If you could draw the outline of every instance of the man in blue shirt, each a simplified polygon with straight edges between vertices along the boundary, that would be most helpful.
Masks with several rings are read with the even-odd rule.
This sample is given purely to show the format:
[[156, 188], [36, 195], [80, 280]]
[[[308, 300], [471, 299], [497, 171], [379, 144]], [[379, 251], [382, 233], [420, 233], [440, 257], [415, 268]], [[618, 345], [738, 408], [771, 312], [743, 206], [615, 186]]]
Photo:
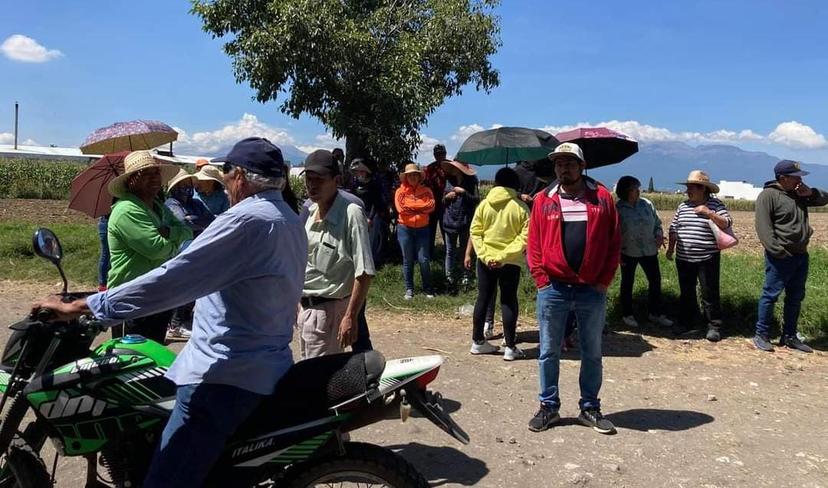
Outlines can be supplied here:
[[159, 450], [152, 461], [144, 487], [172, 486], [181, 487], [201, 486], [211, 467], [220, 455], [226, 441], [266, 395], [272, 393], [277, 382], [293, 363], [289, 347], [303, 286], [307, 254], [307, 237], [297, 214], [283, 199], [282, 193], [288, 173], [279, 148], [262, 138], [248, 138], [236, 144], [227, 156], [219, 159], [224, 164], [224, 177], [233, 207], [217, 218], [184, 252], [144, 275], [107, 291], [65, 305], [53, 296], [33, 306], [52, 309], [60, 320], [69, 320], [89, 312], [99, 319], [125, 320], [167, 310], [197, 299], [192, 337], [167, 373], [167, 377], [178, 385], [176, 404], [160, 441]]

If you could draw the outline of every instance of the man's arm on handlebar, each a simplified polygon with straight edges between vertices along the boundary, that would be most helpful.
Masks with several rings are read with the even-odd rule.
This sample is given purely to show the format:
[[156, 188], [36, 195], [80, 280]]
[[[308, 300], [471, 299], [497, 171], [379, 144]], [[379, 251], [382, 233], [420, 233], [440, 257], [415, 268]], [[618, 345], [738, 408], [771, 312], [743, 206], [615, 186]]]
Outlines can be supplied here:
[[33, 303], [31, 312], [34, 317], [40, 310], [45, 309], [54, 313], [54, 319], [58, 321], [68, 321], [76, 319], [82, 315], [92, 313], [87, 305], [86, 298], [82, 298], [69, 302], [63, 302], [60, 296], [54, 295]]

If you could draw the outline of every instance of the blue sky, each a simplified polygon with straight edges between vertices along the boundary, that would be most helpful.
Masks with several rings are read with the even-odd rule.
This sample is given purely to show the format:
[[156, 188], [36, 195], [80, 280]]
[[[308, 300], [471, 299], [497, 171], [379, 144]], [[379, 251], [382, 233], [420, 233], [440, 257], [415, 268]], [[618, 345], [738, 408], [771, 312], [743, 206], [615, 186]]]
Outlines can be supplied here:
[[[450, 154], [469, 132], [499, 124], [549, 128], [552, 132], [575, 125], [607, 123], [643, 141], [677, 140], [692, 144], [726, 143], [810, 162], [828, 163], [828, 92], [825, 87], [828, 76], [828, 2], [743, 0], [659, 2], [647, 1], [615, 1], [567, 2], [508, 0], [496, 11], [501, 17], [503, 46], [493, 61], [501, 73], [502, 84], [490, 94], [476, 93], [470, 86], [462, 96], [450, 100], [434, 114], [424, 132], [424, 155], [437, 140], [448, 145]], [[234, 82], [230, 60], [221, 50], [221, 42], [202, 33], [199, 19], [189, 14], [189, 2], [166, 0], [135, 2], [89, 0], [81, 3], [60, 1], [17, 2], [0, 16], [0, 144], [11, 142], [14, 100], [21, 102], [21, 137], [38, 143], [77, 147], [91, 130], [121, 120], [144, 118], [160, 119], [182, 130], [178, 152], [199, 153], [248, 135], [259, 134], [306, 149], [336, 145], [313, 118], [292, 119], [279, 113], [276, 105], [253, 102], [251, 88]]]

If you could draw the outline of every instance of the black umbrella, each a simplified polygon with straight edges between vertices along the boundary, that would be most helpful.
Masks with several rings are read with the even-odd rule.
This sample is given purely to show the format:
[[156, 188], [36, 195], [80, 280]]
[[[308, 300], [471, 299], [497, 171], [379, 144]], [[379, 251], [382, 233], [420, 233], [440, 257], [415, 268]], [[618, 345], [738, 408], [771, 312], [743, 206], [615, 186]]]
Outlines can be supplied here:
[[587, 167], [591, 169], [618, 163], [630, 156], [638, 151], [638, 143], [627, 135], [604, 127], [596, 128], [581, 128], [557, 134], [556, 137], [562, 142], [571, 142], [579, 145], [583, 152]]

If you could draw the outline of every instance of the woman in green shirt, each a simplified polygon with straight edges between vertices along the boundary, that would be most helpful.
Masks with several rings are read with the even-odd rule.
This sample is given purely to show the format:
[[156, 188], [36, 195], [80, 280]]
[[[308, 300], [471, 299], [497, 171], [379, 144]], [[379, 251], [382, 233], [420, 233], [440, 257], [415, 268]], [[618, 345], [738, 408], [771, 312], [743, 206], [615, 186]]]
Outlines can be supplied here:
[[[170, 210], [165, 207], [161, 193], [163, 185], [179, 171], [175, 166], [162, 164], [155, 160], [149, 151], [137, 151], [129, 154], [124, 161], [125, 172], [111, 181], [108, 187], [109, 192], [119, 199], [112, 209], [108, 225], [108, 239], [111, 267], [108, 274], [107, 285], [112, 288], [138, 277], [159, 266], [177, 253], [182, 243], [193, 238], [192, 232], [187, 225], [177, 220]], [[139, 334], [163, 344], [171, 311], [131, 321], [125, 324], [126, 333]], [[125, 333], [119, 326], [113, 329], [113, 338]]]

